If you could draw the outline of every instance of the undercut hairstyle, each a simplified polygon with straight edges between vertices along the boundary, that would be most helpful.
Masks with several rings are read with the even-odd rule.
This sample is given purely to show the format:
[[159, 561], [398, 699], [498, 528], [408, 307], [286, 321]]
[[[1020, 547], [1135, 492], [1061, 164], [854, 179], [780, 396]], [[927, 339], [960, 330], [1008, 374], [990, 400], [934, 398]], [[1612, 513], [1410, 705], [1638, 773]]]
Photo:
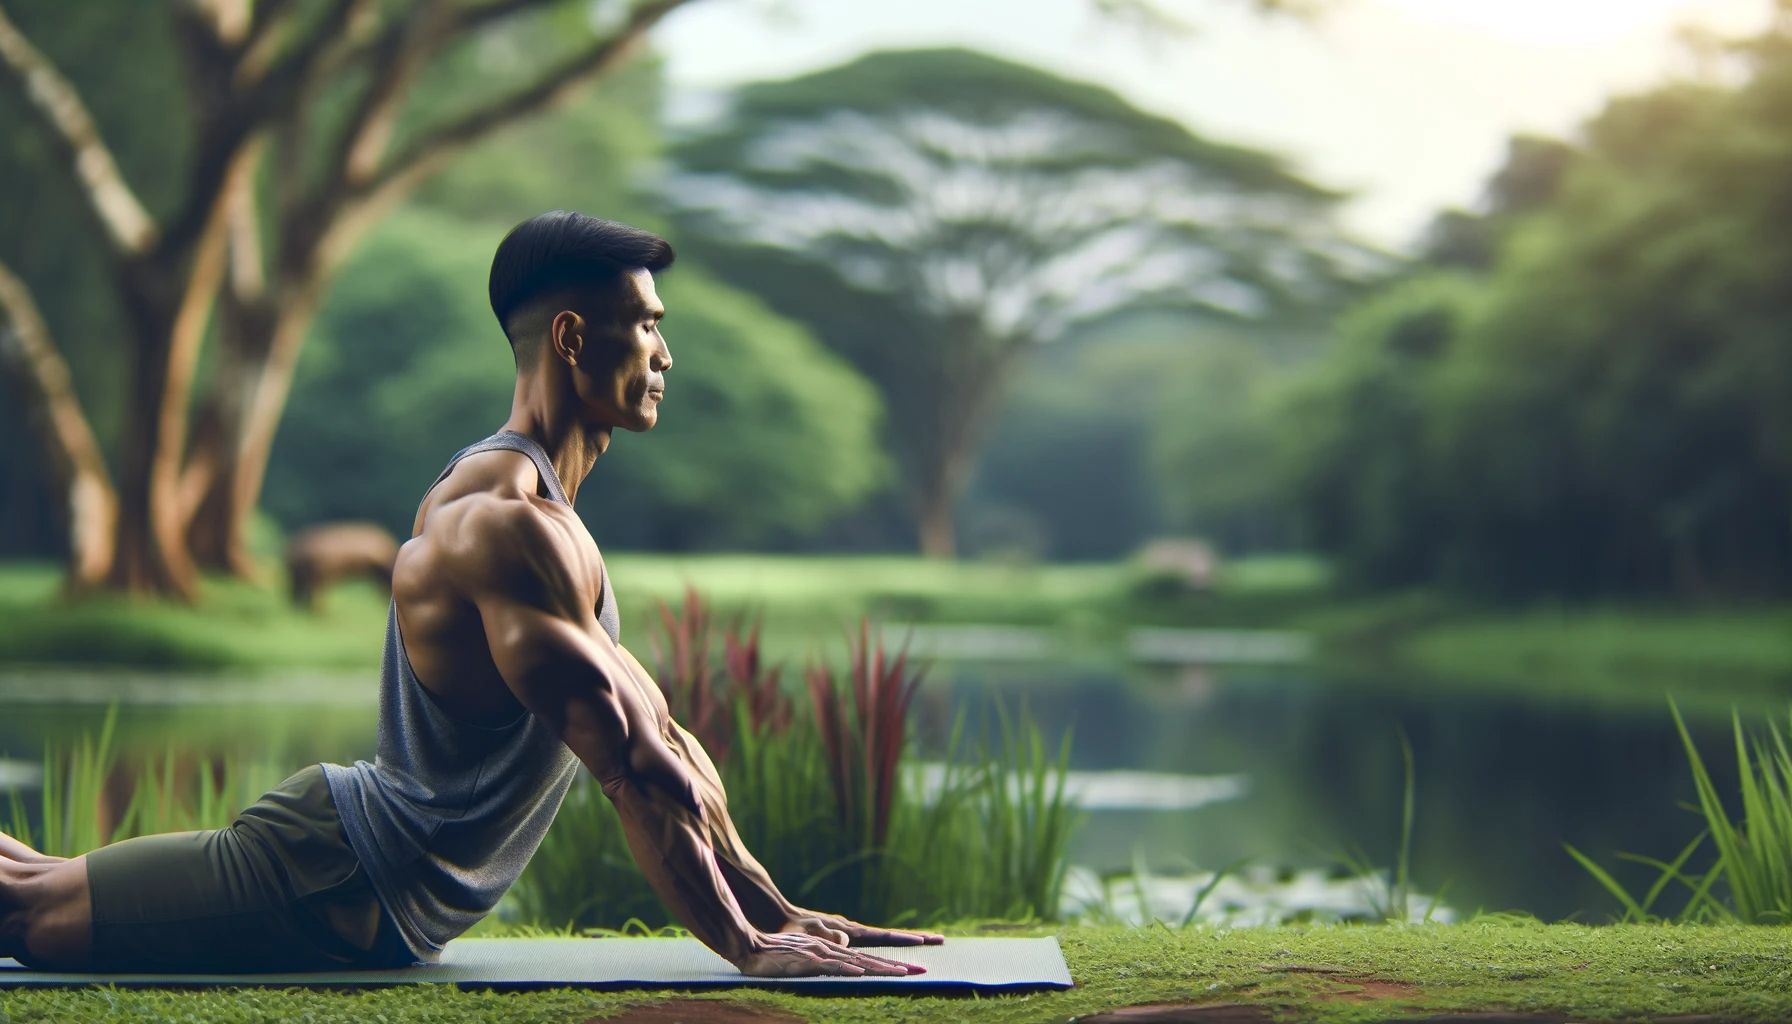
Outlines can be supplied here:
[[599, 219], [575, 212], [555, 211], [526, 220], [511, 230], [496, 249], [487, 286], [492, 309], [514, 350], [538, 339], [518, 336], [514, 319], [536, 299], [571, 290], [585, 291], [604, 287], [637, 270], [660, 271], [671, 265], [676, 255], [670, 243], [656, 235], [618, 222]]

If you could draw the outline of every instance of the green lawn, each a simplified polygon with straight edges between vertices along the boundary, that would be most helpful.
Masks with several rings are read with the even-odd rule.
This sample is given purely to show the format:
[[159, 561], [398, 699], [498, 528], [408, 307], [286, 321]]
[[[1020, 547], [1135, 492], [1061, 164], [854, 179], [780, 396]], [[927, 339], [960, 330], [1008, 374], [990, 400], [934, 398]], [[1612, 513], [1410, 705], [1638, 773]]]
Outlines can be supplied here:
[[[1051, 930], [1059, 936], [1078, 987], [1070, 991], [976, 1000], [932, 997], [828, 998], [742, 991], [705, 996], [783, 1011], [816, 1022], [1054, 1022], [1108, 1008], [1144, 1003], [1230, 1001], [1264, 1004], [1286, 1021], [1373, 1021], [1451, 1010], [1550, 1011], [1589, 1021], [1635, 1021], [1686, 1014], [1709, 1014], [1728, 1022], [1792, 1021], [1792, 929], [1700, 926], [1584, 926], [1492, 922], [1446, 926], [1273, 928], [1228, 931], [1070, 927]], [[226, 990], [180, 992], [104, 989], [57, 992], [0, 991], [0, 1021], [29, 1022], [176, 1020], [197, 1024], [282, 1021], [557, 1022], [568, 1024], [621, 1013], [630, 1006], [672, 997], [667, 993], [594, 993], [564, 990], [529, 994], [463, 993], [445, 988], [417, 986], [365, 992]]]

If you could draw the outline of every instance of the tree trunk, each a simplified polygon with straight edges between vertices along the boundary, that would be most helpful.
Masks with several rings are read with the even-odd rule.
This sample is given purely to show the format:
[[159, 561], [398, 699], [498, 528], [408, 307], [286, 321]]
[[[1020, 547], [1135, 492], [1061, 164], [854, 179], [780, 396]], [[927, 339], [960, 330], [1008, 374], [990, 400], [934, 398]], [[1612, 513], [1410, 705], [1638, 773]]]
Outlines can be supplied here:
[[118, 466], [118, 499], [119, 513], [114, 559], [106, 581], [113, 588], [132, 593], [164, 594], [190, 599], [194, 592], [194, 572], [183, 543], [165, 551], [154, 527], [179, 509], [156, 508], [157, 501], [167, 502], [176, 497], [171, 493], [156, 494], [155, 465], [158, 444], [157, 429], [166, 393], [172, 318], [158, 315], [157, 302], [143, 294], [145, 288], [126, 285], [126, 312], [133, 334], [127, 373], [129, 388]]
[[255, 578], [257, 571], [247, 549], [247, 521], [236, 513], [235, 495], [246, 403], [265, 365], [273, 326], [265, 303], [241, 301], [228, 291], [220, 305], [219, 345], [208, 391], [196, 418], [192, 448], [182, 486], [183, 499], [192, 515], [187, 535], [193, 556], [200, 567], [246, 579]]
[[941, 485], [923, 486], [917, 504], [920, 550], [928, 559], [953, 560], [957, 554], [953, 517], [954, 495]]
[[69, 588], [77, 591], [102, 583], [112, 563], [118, 510], [117, 499], [103, 456], [74, 388], [70, 372], [25, 283], [0, 263], [0, 311], [6, 319], [0, 325], [0, 359], [15, 366], [16, 392], [31, 421], [38, 425], [44, 446], [45, 463], [66, 496], [68, 514]]
[[937, 377], [922, 390], [932, 407], [917, 411], [933, 428], [908, 434], [917, 474], [915, 502], [920, 550], [928, 558], [951, 559], [957, 556], [953, 511], [974, 467], [984, 431], [996, 403], [1019, 360], [1025, 344], [986, 337], [977, 318], [965, 315], [948, 324], [946, 342], [938, 354]]

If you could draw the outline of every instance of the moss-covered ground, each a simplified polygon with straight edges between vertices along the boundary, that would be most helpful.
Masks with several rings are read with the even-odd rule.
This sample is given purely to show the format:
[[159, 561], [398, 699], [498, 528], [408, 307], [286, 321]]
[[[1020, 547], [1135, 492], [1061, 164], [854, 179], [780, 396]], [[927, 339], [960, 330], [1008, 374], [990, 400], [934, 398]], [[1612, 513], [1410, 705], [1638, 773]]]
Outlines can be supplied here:
[[[1440, 926], [1328, 926], [1225, 930], [1064, 926], [1031, 934], [1058, 934], [1077, 987], [1069, 991], [980, 999], [929, 997], [824, 998], [785, 993], [736, 990], [702, 996], [778, 1010], [815, 1022], [1053, 1022], [1114, 1007], [1147, 1003], [1224, 1001], [1260, 1004], [1285, 1021], [1340, 1022], [1378, 1021], [1464, 1010], [1550, 1012], [1585, 1021], [1640, 1021], [1699, 1014], [1716, 1020], [1767, 1024], [1792, 1020], [1792, 929], [1732, 926], [1590, 926], [1496, 921]], [[598, 993], [567, 990], [524, 993], [461, 992], [442, 986], [413, 986], [361, 992], [239, 989], [192, 991], [97, 989], [62, 991], [0, 990], [0, 1019], [14, 1023], [158, 1020], [224, 1024], [282, 1021], [483, 1022], [580, 1022], [674, 996], [663, 992]]]

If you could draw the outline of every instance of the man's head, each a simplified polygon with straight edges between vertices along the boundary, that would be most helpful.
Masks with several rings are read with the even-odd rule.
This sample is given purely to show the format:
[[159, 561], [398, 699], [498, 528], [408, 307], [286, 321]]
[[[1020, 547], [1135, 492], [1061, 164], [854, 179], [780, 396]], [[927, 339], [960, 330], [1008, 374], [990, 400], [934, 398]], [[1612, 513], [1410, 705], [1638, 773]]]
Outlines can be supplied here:
[[657, 325], [664, 311], [654, 287], [652, 274], [669, 266], [676, 257], [670, 243], [648, 232], [572, 212], [554, 211], [520, 223], [499, 243], [488, 280], [491, 305], [512, 346], [520, 376], [545, 372], [565, 376], [585, 417], [596, 424], [638, 431], [650, 429], [657, 420], [657, 404], [664, 391], [663, 374], [673, 361]]

